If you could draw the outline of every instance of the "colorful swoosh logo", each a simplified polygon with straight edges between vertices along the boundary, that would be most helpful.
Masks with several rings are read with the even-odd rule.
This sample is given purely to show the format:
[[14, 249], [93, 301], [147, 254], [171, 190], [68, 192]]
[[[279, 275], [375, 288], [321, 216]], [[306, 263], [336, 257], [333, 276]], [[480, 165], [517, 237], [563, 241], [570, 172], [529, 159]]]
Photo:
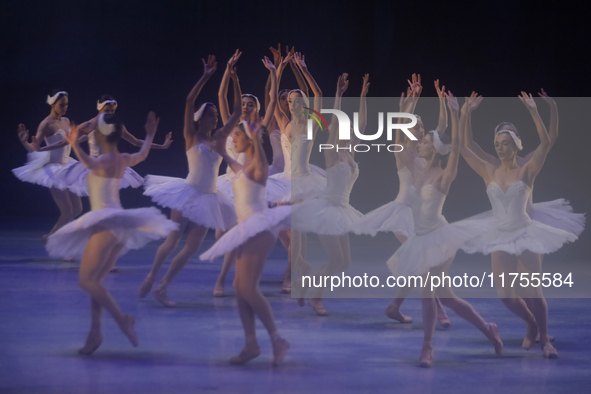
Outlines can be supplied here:
[[325, 130], [328, 131], [328, 127], [326, 122], [323, 116], [318, 112], [313, 109], [306, 107], [303, 109], [308, 110], [308, 114], [317, 122], [321, 130], [322, 128], [322, 124], [320, 121], [321, 119], [325, 127]]

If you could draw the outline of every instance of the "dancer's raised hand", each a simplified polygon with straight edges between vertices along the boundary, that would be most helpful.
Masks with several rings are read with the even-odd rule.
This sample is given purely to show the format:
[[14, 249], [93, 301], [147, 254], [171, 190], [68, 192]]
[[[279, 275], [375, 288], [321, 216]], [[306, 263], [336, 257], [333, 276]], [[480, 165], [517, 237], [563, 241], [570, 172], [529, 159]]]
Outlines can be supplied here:
[[216, 70], [217, 68], [217, 64], [216, 59], [214, 55], [208, 55], [207, 63], [203, 58], [202, 60], [204, 67], [204, 74], [207, 78], [211, 77]]
[[537, 110], [537, 107], [535, 102], [531, 94], [525, 93], [527, 92], [522, 91], [520, 95], [517, 95], [524, 104], [528, 110], [532, 111]]
[[146, 134], [149, 135], [153, 135], [156, 133], [160, 118], [156, 117], [156, 115], [154, 112], [150, 111], [148, 115], [147, 120], [145, 126]]
[[342, 96], [343, 94], [347, 89], [349, 85], [348, 75], [347, 73], [343, 73], [338, 79], [337, 84], [337, 90], [336, 92], [337, 96]]
[[448, 90], [447, 92], [444, 92], [445, 97], [447, 97], [448, 105], [453, 112], [458, 113], [460, 109], [459, 110], [459, 105], [457, 99], [453, 94], [452, 92]]
[[367, 72], [363, 77], [363, 82], [361, 94], [361, 97], [366, 97], [368, 93], [368, 91], [370, 84], [369, 79], [369, 75]]

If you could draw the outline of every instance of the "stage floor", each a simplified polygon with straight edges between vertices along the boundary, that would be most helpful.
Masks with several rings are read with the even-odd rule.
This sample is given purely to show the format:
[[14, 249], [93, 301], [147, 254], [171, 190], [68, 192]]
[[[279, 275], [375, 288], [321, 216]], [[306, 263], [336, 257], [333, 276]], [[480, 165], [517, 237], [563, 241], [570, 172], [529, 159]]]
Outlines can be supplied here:
[[[319, 317], [307, 306], [301, 309], [290, 296], [280, 294], [281, 280], [286, 264], [286, 253], [278, 242], [265, 269], [262, 288], [272, 305], [280, 332], [292, 345], [283, 365], [276, 369], [271, 369], [271, 346], [264, 328], [257, 322], [262, 355], [242, 368], [230, 365], [227, 359], [241, 351], [243, 334], [231, 285], [232, 271], [223, 299], [210, 295], [221, 264], [202, 263], [195, 257], [169, 288], [169, 297], [180, 303], [176, 309], [163, 308], [150, 294], [144, 299], [137, 298], [137, 290], [149, 268], [158, 242], [123, 256], [118, 263], [119, 272], [110, 274], [104, 282], [124, 312], [134, 314], [140, 346], [134, 349], [109, 315], [105, 314], [102, 346], [91, 356], [78, 356], [77, 349], [84, 344], [90, 324], [88, 296], [77, 285], [77, 264], [48, 259], [40, 239], [42, 233], [25, 227], [16, 230], [3, 225], [0, 238], [0, 393], [184, 393], [207, 392], [230, 393], [431, 393], [570, 393], [589, 392], [591, 384], [591, 299], [549, 299], [550, 333], [555, 336], [559, 360], [544, 359], [539, 346], [525, 352], [520, 346], [526, 327], [496, 299], [475, 299], [469, 300], [485, 319], [498, 324], [506, 348], [503, 356], [495, 356], [493, 348], [482, 334], [450, 311], [452, 325], [448, 330], [437, 329], [435, 336], [435, 362], [431, 369], [418, 368], [418, 359], [423, 336], [420, 299], [408, 299], [402, 310], [415, 319], [414, 325], [402, 325], [388, 319], [383, 312], [388, 303], [387, 299], [327, 299], [325, 304], [330, 316]], [[211, 245], [214, 237], [210, 232], [203, 247]]]

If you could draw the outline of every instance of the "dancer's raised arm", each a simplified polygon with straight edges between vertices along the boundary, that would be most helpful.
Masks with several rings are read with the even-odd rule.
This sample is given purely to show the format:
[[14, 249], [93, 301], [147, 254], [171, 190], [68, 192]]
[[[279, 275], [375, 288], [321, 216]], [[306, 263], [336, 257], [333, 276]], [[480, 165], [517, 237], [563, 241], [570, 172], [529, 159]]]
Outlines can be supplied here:
[[22, 124], [19, 124], [17, 132], [18, 132], [18, 136], [19, 140], [24, 147], [28, 152], [32, 152], [36, 150], [34, 144], [29, 142], [29, 131], [27, 130], [25, 125], [21, 123]]
[[535, 124], [540, 139], [540, 143], [530, 159], [524, 166], [525, 173], [524, 174], [524, 182], [530, 186], [542, 167], [552, 144], [546, 128], [537, 110], [537, 107], [531, 94], [528, 94], [522, 91], [519, 97], [529, 111]]
[[220, 115], [223, 123], [226, 124], [230, 116], [229, 104], [227, 99], [228, 89], [232, 71], [235, 67], [235, 65], [240, 57], [242, 53], [237, 49], [228, 62], [225, 70], [222, 79], [218, 93], [218, 98]]
[[200, 79], [192, 89], [187, 97], [185, 109], [184, 130], [184, 136], [187, 147], [192, 147], [195, 143], [196, 133], [194, 117], [195, 109], [194, 107], [196, 99], [201, 91], [203, 87], [216, 70], [217, 68], [217, 64], [213, 55], [209, 55], [207, 62], [203, 59], [204, 71], [202, 76]]
[[[315, 97], [314, 104], [314, 109], [320, 113], [322, 106], [322, 100], [323, 94], [319, 86], [314, 79], [308, 69], [305, 60], [305, 56], [298, 52], [295, 52], [295, 60], [298, 66], [302, 72], [306, 80], [311, 87]], [[314, 137], [317, 130], [318, 125], [314, 125]]]
[[[479, 99], [474, 92], [471, 96], [466, 98], [466, 101], [461, 110], [460, 125], [460, 133], [462, 137], [461, 141], [460, 152], [470, 167], [482, 177], [487, 185], [492, 179], [492, 175], [496, 166], [486, 159], [486, 154], [480, 149], [484, 155], [478, 154], [472, 149], [472, 144], [470, 143], [471, 131], [471, 112], [474, 101]], [[470, 130], [470, 135], [468, 136], [468, 130]], [[477, 144], [474, 145], [480, 148]]]
[[[358, 130], [357, 130], [360, 134], [364, 134], [367, 126], [367, 101], [366, 99], [370, 83], [369, 82], [369, 74], [365, 74], [363, 78], [362, 90], [360, 96], [360, 106], [358, 116]], [[351, 140], [351, 145], [355, 145], [361, 142], [360, 138], [358, 137], [356, 133], [353, 133]], [[355, 150], [352, 150], [351, 154], [354, 158], [355, 154]]]
[[459, 160], [461, 144], [461, 139], [459, 131], [459, 105], [455, 96], [449, 91], [444, 93], [448, 102], [451, 114], [452, 131], [451, 138], [451, 150], [449, 154], [447, 163], [442, 175], [440, 186], [440, 190], [446, 194], [448, 193], [451, 184], [457, 175], [457, 169]]
[[272, 62], [265, 56], [262, 61], [265, 66], [270, 72], [269, 77], [271, 81], [270, 92], [270, 99], [268, 104], [265, 110], [265, 116], [261, 123], [267, 129], [275, 115], [275, 108], [277, 107], [278, 95], [277, 79], [276, 68]]
[[220, 134], [222, 139], [226, 139], [239, 122], [242, 110], [242, 94], [238, 76], [237, 75], [236, 68], [231, 68], [229, 74], [230, 78], [232, 79], [233, 85], [233, 93], [234, 97], [233, 110], [232, 114], [227, 118], [227, 122], [225, 122], [224, 126], [219, 129], [215, 134]]
[[434, 83], [439, 99], [439, 108], [440, 106], [438, 124], [436, 130], [439, 132], [444, 133], [448, 126], [448, 122], [446, 104], [445, 88], [444, 84], [440, 89], [439, 82], [438, 78]]
[[[538, 95], [545, 101], [550, 105], [550, 123], [548, 133], [550, 140], [550, 145], [549, 149], [553, 149], [552, 148], [558, 137], [558, 110], [556, 102], [541, 88], [541, 94], [539, 91]], [[536, 151], [532, 151], [523, 158], [524, 162], [526, 162], [530, 160], [535, 152]]]

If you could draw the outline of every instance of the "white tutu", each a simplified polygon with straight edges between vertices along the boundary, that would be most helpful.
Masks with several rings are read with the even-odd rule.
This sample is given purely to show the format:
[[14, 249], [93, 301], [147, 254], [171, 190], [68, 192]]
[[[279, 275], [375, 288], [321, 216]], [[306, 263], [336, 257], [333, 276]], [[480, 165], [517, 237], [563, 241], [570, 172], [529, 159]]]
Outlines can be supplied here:
[[[265, 194], [267, 202], [274, 203], [278, 201], [282, 201], [286, 195], [289, 195], [289, 190], [285, 184], [285, 183], [278, 180], [274, 178], [268, 177], [266, 185], [266, 192]], [[232, 179], [234, 175], [225, 174], [218, 177], [217, 181], [217, 185], [218, 191], [222, 193], [229, 198], [233, 200], [234, 196], [232, 189]]]
[[154, 202], [162, 206], [174, 209], [181, 212], [183, 216], [195, 223], [211, 228], [217, 229], [226, 230], [236, 223], [236, 216], [232, 201], [226, 196], [219, 191], [211, 193], [202, 193], [188, 183], [184, 179], [171, 177], [148, 175], [145, 179], [145, 190], [144, 195], [150, 196]]
[[66, 180], [66, 175], [69, 168], [79, 162], [68, 156], [64, 161], [65, 164], [62, 163], [50, 162], [50, 152], [29, 152], [27, 156], [28, 160], [25, 165], [12, 170], [13, 174], [20, 180], [50, 188], [56, 188], [63, 190], [68, 189], [68, 184]]
[[[65, 176], [65, 180], [68, 185], [68, 189], [79, 196], [88, 196], [88, 187], [87, 176], [90, 170], [81, 163], [78, 162], [70, 167], [67, 171]], [[143, 185], [145, 179], [132, 169], [128, 167], [126, 170], [121, 182], [120, 188], [123, 189], [128, 187], [137, 188]]]
[[408, 206], [397, 201], [393, 201], [368, 213], [355, 222], [352, 227], [352, 231], [356, 234], [368, 234], [374, 236], [379, 232], [389, 232], [400, 233], [409, 238], [414, 232], [414, 223], [412, 213], [412, 209]]
[[387, 264], [392, 273], [397, 276], [420, 275], [424, 275], [433, 268], [442, 264], [454, 256], [457, 252], [474, 233], [482, 232], [486, 227], [480, 222], [461, 221], [450, 224], [445, 223], [437, 229], [423, 235], [411, 235], [398, 249], [392, 257], [388, 260]]
[[323, 198], [317, 198], [304, 201], [298, 204], [292, 205], [292, 228], [298, 231], [329, 235], [341, 235], [350, 232], [354, 224], [364, 215], [347, 203], [345, 206], [338, 206]]
[[165, 237], [172, 231], [178, 229], [178, 224], [168, 220], [156, 207], [134, 209], [107, 208], [91, 211], [61, 228], [48, 238], [46, 248], [50, 255], [56, 257], [70, 257], [81, 258], [88, 241], [96, 229], [103, 228], [112, 231], [120, 243], [125, 243], [121, 255], [132, 249], [139, 249], [151, 241]]
[[270, 231], [274, 233], [279, 230], [285, 229], [290, 227], [290, 220], [291, 206], [280, 206], [273, 208], [267, 208], [256, 212], [246, 219], [235, 226], [226, 233], [208, 250], [199, 256], [201, 260], [212, 260], [229, 252], [235, 249], [254, 236], [265, 231]]
[[518, 256], [527, 250], [539, 254], [546, 254], [551, 253], [559, 249], [567, 242], [573, 242], [579, 238], [573, 233], [549, 226], [538, 221], [532, 220], [526, 226], [510, 231], [498, 230], [495, 218], [491, 216], [490, 218], [478, 219], [466, 219], [465, 222], [473, 222], [485, 227], [485, 229], [473, 233], [472, 236], [466, 238], [466, 242], [462, 248], [466, 253], [481, 253], [487, 255], [496, 251], [503, 251]]

